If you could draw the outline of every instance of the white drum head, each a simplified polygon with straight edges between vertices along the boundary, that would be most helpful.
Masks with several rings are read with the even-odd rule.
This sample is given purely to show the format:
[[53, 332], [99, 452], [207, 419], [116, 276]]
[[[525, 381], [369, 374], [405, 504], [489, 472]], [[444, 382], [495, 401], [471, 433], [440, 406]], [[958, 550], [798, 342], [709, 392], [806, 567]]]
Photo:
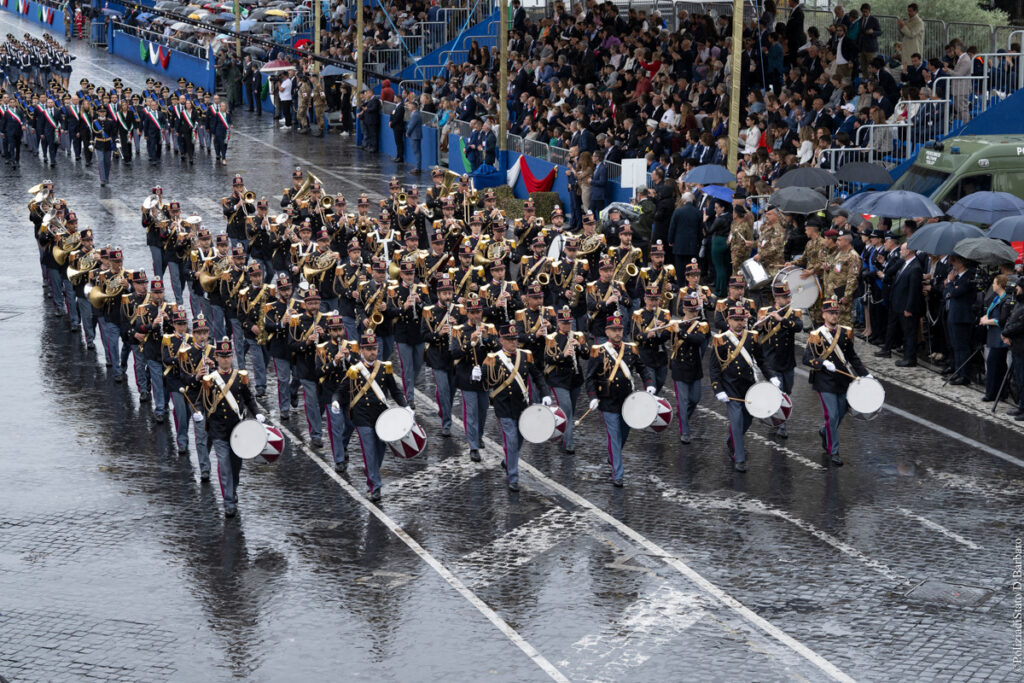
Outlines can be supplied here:
[[806, 309], [812, 307], [818, 299], [820, 295], [820, 285], [816, 276], [811, 276], [804, 280], [802, 276], [808, 271], [798, 268], [793, 268], [790, 272], [785, 275], [785, 280], [790, 287], [792, 306], [798, 309]]
[[525, 408], [521, 414], [518, 423], [520, 432], [525, 440], [531, 443], [544, 443], [550, 439], [555, 430], [556, 424], [556, 417], [552, 410], [542, 404], [533, 404]]
[[622, 407], [622, 418], [631, 429], [645, 429], [651, 425], [658, 416], [659, 409], [657, 398], [645, 391], [636, 391], [627, 396]]
[[379, 416], [375, 424], [375, 432], [381, 440], [389, 443], [401, 441], [412, 428], [414, 423], [414, 417], [403, 407], [394, 407], [386, 410]]
[[882, 408], [885, 398], [885, 391], [880, 382], [873, 378], [862, 377], [850, 382], [846, 395], [848, 406], [858, 413], [866, 415], [876, 412]]
[[774, 415], [782, 407], [782, 392], [770, 382], [758, 382], [749, 388], [745, 396], [747, 410], [753, 418], [766, 419]]
[[233, 429], [229, 438], [231, 448], [241, 459], [253, 459], [260, 455], [267, 445], [268, 435], [263, 425], [254, 419], [240, 421]]

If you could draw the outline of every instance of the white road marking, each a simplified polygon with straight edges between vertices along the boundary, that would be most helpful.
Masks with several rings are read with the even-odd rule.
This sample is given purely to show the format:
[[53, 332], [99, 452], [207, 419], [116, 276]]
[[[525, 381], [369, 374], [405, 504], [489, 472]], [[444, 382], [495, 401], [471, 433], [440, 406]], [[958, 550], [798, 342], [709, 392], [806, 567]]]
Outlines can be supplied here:
[[973, 550], [978, 550], [983, 549], [971, 541], [933, 521], [916, 514], [906, 508], [900, 507], [895, 508], [902, 514], [907, 517], [916, 520], [924, 526], [937, 532]]
[[1018, 497], [1023, 493], [1020, 488], [1003, 486], [980, 480], [973, 476], [951, 472], [939, 471], [929, 467], [919, 465], [923, 471], [947, 488], [958, 489], [976, 496], [984, 497], [994, 501], [1006, 502], [1002, 499], [1008, 497]]
[[300, 450], [315, 463], [330, 477], [352, 498], [358, 502], [400, 539], [429, 566], [483, 615], [553, 680], [568, 683], [569, 679], [537, 650], [520, 634], [506, 622], [438, 560], [414, 539], [396, 522], [368, 499], [355, 487], [334, 471], [333, 467], [317, 455], [301, 441], [284, 425], [277, 422], [276, 426], [290, 439], [293, 448]]
[[[827, 472], [828, 468], [802, 455], [796, 451], [780, 444], [754, 431], [748, 431], [744, 436], [745, 439], [749, 439], [765, 445], [774, 450], [781, 452], [790, 459], [818, 472]], [[711, 416], [723, 422], [728, 422], [728, 417], [707, 407], [698, 405], [697, 410], [703, 414]]]
[[738, 511], [773, 516], [788, 522], [829, 545], [853, 560], [871, 569], [897, 584], [911, 585], [912, 581], [896, 572], [882, 562], [872, 559], [853, 546], [787, 511], [769, 505], [758, 499], [739, 493], [729, 498], [725, 498], [689, 492], [670, 486], [654, 474], [648, 478], [660, 490], [664, 499], [684, 504], [698, 511], [713, 509]]
[[453, 571], [464, 579], [465, 583], [478, 589], [491, 584], [515, 570], [534, 561], [537, 557], [557, 546], [568, 538], [585, 531], [588, 523], [580, 516], [556, 505], [548, 511], [516, 527], [487, 545], [461, 558], [454, 563]]
[[113, 216], [115, 221], [121, 221], [130, 222], [138, 216], [137, 210], [131, 209], [123, 199], [115, 198], [103, 198], [99, 200], [106, 211]]
[[[852, 683], [853, 679], [825, 658], [751, 610], [676, 557], [672, 556], [657, 544], [595, 505], [581, 495], [550, 478], [520, 457], [520, 470], [529, 474], [536, 480], [594, 516], [599, 520], [613, 527], [620, 533], [663, 561], [748, 623], [801, 656], [834, 680]], [[489, 437], [484, 437], [485, 447], [502, 453], [499, 446]], [[417, 389], [422, 401], [429, 401], [429, 397]], [[463, 424], [459, 418], [453, 416], [453, 421]]]

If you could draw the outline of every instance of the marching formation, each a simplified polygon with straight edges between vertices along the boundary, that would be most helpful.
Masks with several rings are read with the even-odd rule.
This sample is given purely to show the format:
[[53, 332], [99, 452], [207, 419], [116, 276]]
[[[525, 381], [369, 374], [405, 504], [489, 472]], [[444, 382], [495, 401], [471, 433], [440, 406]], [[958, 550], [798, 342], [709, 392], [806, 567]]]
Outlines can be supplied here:
[[[235, 515], [242, 458], [279, 456], [283, 437], [265, 422], [256, 401], [268, 397], [268, 375], [275, 374], [277, 417], [287, 423], [302, 410], [311, 448], [329, 448], [337, 472], [347, 472], [353, 433], [359, 440], [370, 499], [381, 500], [383, 456], [413, 457], [425, 450], [426, 434], [416, 421], [416, 383], [426, 365], [432, 372], [442, 437], [451, 437], [456, 393], [460, 396], [469, 457], [479, 462], [489, 407], [493, 409], [503, 437], [507, 487], [517, 492], [522, 442], [558, 441], [566, 453], [575, 453], [577, 428], [596, 410], [606, 432], [611, 484], [624, 486], [626, 445], [631, 429], [665, 430], [677, 413], [680, 443], [689, 444], [706, 374], [716, 399], [726, 405], [729, 427], [726, 441], [736, 471], [747, 471], [744, 435], [756, 417], [771, 422], [773, 434], [785, 439], [797, 356], [795, 335], [810, 332], [802, 359], [823, 407], [822, 448], [840, 466], [838, 428], [849, 406], [867, 414], [879, 410], [884, 394], [854, 352], [852, 329], [840, 323], [844, 303], [835, 298], [807, 300], [807, 272], [791, 266], [749, 297], [745, 277], [734, 275], [722, 300], [702, 284], [696, 259], [678, 277], [659, 240], [645, 249], [633, 246], [629, 221], [616, 226], [613, 245], [588, 212], [579, 233], [568, 233], [560, 208], [545, 221], [528, 198], [520, 219], [508, 220], [492, 190], [478, 192], [466, 177], [434, 168], [424, 196], [392, 179], [387, 198], [373, 205], [364, 192], [350, 212], [345, 196], [328, 194], [318, 178], [297, 168], [271, 215], [270, 200], [248, 189], [240, 174], [233, 177], [231, 194], [221, 200], [226, 229], [214, 233], [199, 214], [189, 215], [157, 185], [141, 205], [140, 218], [153, 263], [127, 270], [119, 246], [96, 247], [92, 230], [79, 228], [77, 216], [47, 180], [30, 189], [29, 215], [39, 247], [43, 278], [58, 317], [65, 316], [91, 350], [98, 334], [112, 381], [123, 384], [130, 357], [141, 401], [150, 402], [158, 423], [171, 411], [178, 451], [187, 455], [191, 422], [203, 481], [211, 475], [210, 449], [215, 453], [226, 515]], [[802, 309], [820, 305], [821, 326], [806, 323]], [[671, 374], [676, 406], [660, 396]], [[790, 282], [800, 282], [800, 301], [794, 302]], [[588, 409], [574, 421], [582, 392]]]

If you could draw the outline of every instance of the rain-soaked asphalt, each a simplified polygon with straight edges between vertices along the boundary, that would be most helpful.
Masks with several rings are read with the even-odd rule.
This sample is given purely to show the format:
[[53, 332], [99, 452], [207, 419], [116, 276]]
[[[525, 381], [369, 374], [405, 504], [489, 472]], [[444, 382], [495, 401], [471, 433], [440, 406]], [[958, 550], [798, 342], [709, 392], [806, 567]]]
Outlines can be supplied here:
[[[0, 271], [0, 372], [4, 386], [0, 425], [0, 673], [11, 680], [337, 680], [806, 680], [1019, 679], [1019, 605], [1021, 473], [1019, 439], [939, 404], [923, 406], [913, 393], [890, 386], [891, 410], [870, 423], [847, 420], [841, 431], [846, 467], [829, 468], [819, 454], [819, 400], [799, 376], [788, 442], [773, 441], [762, 424], [750, 430], [750, 472], [734, 474], [723, 445], [725, 418], [706, 389], [692, 445], [680, 445], [674, 431], [632, 434], [627, 447], [627, 488], [610, 487], [603, 433], [592, 419], [582, 429], [575, 457], [550, 446], [526, 446], [522, 493], [505, 490], [493, 418], [484, 464], [470, 463], [464, 438], [440, 438], [429, 372], [421, 379], [418, 416], [430, 436], [426, 453], [412, 461], [385, 460], [384, 503], [371, 515], [359, 468], [351, 467], [351, 484], [328, 473], [299, 440], [276, 467], [245, 465], [237, 520], [224, 520], [216, 486], [200, 486], [195, 458], [178, 458], [168, 431], [138, 401], [133, 382], [116, 386], [97, 357], [82, 348], [43, 298], [24, 189], [48, 176], [100, 243], [122, 244], [128, 268], [150, 266], [137, 209], [153, 183], [215, 227], [222, 224], [217, 202], [237, 170], [257, 194], [278, 195], [296, 164], [316, 172], [330, 192], [379, 192], [395, 166], [356, 151], [350, 139], [319, 140], [270, 130], [268, 120], [241, 114], [225, 168], [203, 159], [191, 170], [166, 157], [160, 169], [115, 167], [112, 184], [100, 190], [95, 175], [62, 159], [52, 171], [27, 158], [18, 172], [0, 168], [4, 254]], [[79, 46], [73, 77], [107, 83], [116, 75], [137, 86], [148, 73]], [[28, 27], [0, 14], [0, 34]]]

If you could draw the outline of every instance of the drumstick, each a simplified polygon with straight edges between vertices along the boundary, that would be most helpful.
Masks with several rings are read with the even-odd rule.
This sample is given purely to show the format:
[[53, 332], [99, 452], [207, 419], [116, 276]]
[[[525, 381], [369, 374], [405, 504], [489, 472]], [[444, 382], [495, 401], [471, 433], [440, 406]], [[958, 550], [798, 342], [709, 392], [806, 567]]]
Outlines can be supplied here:
[[574, 427], [578, 427], [585, 417], [586, 418], [592, 411], [592, 409], [588, 408], [588, 410], [578, 419], [574, 422]]
[[744, 402], [744, 403], [748, 402], [747, 400], [742, 398], [728, 397], [728, 399], [733, 401]]

